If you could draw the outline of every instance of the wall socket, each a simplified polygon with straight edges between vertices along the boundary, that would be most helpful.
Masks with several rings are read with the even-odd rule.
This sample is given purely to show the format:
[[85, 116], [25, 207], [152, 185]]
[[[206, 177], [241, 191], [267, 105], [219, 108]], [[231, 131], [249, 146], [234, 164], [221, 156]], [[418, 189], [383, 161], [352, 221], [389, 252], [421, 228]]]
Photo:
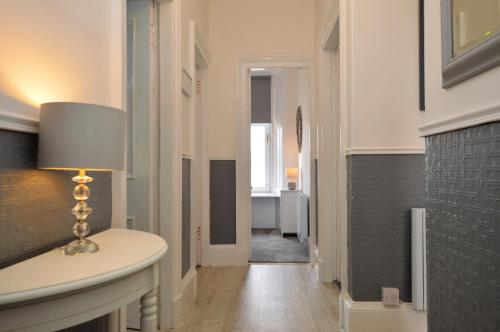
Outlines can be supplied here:
[[390, 288], [382, 287], [382, 301], [383, 305], [393, 306], [398, 305], [400, 304], [399, 297], [399, 289], [397, 288]]

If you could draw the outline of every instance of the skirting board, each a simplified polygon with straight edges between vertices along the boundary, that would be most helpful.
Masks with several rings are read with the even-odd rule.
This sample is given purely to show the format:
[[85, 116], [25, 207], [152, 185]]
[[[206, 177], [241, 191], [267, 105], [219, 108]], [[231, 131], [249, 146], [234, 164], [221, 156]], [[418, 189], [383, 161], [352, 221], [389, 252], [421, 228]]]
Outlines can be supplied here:
[[173, 303], [172, 324], [172, 328], [178, 327], [182, 322], [184, 315], [194, 303], [195, 298], [197, 293], [197, 272], [196, 268], [192, 268], [185, 276], [182, 283], [184, 286], [181, 294], [174, 299]]
[[398, 306], [393, 307], [385, 306], [380, 302], [367, 302], [353, 301], [348, 294], [343, 292], [340, 297], [340, 323], [342, 332], [399, 332], [403, 331], [408, 332], [427, 332], [427, 314], [424, 312], [415, 311], [410, 303], [404, 303]]
[[242, 248], [235, 245], [209, 245], [208, 256], [208, 263], [202, 266], [247, 266], [249, 259], [249, 252], [248, 248]]

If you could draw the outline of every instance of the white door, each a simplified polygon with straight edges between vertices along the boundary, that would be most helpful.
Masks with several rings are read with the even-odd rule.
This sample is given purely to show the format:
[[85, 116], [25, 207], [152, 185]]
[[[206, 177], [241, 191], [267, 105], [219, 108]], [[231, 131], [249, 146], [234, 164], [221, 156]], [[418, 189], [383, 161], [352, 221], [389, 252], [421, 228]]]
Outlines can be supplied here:
[[[150, 144], [149, 140], [150, 118], [150, 79], [149, 75], [150, 71], [149, 41], [150, 37], [150, 0], [127, 0], [127, 96], [128, 128], [127, 193], [127, 228], [145, 231], [151, 231], [150, 220]], [[139, 302], [137, 301], [128, 306], [127, 313], [127, 325], [131, 328], [140, 328], [140, 321]]]
[[[339, 164], [338, 159], [340, 156], [339, 148], [340, 134], [337, 129], [341, 127], [340, 126], [338, 114], [340, 109], [340, 55], [339, 48], [332, 51], [333, 61], [332, 76], [333, 86], [332, 97], [333, 95], [332, 106], [332, 134], [338, 139], [334, 139], [335, 145], [333, 151], [333, 158], [332, 162], [335, 170], [335, 178], [340, 180]], [[335, 208], [334, 212], [333, 243], [333, 279], [339, 281], [341, 280], [341, 210], [341, 196], [342, 194], [340, 181], [336, 181], [336, 201], [332, 201], [331, 203]]]

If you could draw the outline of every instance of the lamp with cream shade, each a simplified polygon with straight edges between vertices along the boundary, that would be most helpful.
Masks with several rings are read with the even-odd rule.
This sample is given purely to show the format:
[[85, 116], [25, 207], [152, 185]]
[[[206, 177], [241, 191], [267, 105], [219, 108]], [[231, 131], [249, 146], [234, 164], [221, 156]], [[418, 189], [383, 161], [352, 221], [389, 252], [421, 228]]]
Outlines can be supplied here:
[[298, 175], [298, 168], [286, 168], [286, 176], [288, 180], [288, 189], [291, 190], [296, 190], [296, 182]]
[[118, 109], [105, 106], [91, 104], [64, 102], [42, 103], [40, 110], [38, 157], [38, 168], [42, 169], [65, 170], [73, 170], [78, 171], [78, 175], [72, 178], [77, 184], [73, 191], [74, 198], [78, 201], [72, 210], [72, 214], [76, 217], [77, 221], [73, 227], [73, 234], [79, 238], [63, 247], [64, 253], [68, 255], [97, 252], [99, 248], [98, 244], [85, 238], [90, 232], [90, 227], [86, 220], [92, 211], [86, 202], [90, 196], [90, 190], [87, 184], [93, 181], [92, 177], [86, 175], [86, 171], [122, 171], [125, 167], [126, 121], [126, 113]]

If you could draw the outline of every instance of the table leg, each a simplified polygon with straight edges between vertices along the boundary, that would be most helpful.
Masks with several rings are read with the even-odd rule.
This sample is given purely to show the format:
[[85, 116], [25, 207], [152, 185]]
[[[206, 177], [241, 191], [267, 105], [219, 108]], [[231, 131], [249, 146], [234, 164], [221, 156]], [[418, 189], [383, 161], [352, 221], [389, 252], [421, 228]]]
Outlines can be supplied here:
[[141, 301], [141, 332], [157, 332], [157, 299], [156, 288], [142, 296]]
[[107, 332], [127, 332], [126, 315], [127, 306], [124, 306], [107, 315]]

